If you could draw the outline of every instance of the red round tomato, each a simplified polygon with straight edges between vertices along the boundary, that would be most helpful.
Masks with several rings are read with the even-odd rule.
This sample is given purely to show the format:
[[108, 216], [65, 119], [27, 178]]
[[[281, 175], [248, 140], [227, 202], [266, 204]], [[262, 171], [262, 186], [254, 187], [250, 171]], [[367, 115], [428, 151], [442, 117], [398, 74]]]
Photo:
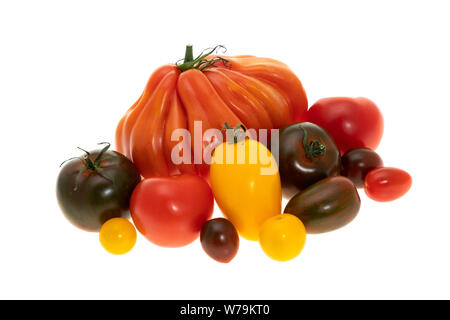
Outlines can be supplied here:
[[133, 192], [130, 202], [130, 209], [132, 218], [135, 225], [139, 232], [145, 236], [151, 242], [160, 246], [169, 247], [178, 247], [186, 245], [192, 242], [199, 237], [202, 226], [212, 215], [214, 204], [213, 194], [207, 182], [203, 179], [197, 176], [191, 175], [181, 175], [169, 177], [156, 177], [142, 180], [137, 186]]
[[364, 189], [368, 197], [376, 201], [386, 202], [394, 200], [399, 198], [408, 192], [412, 184], [412, 177], [405, 171], [400, 169], [388, 167], [381, 168], [378, 168], [371, 171], [365, 176]]
[[307, 121], [314, 123], [322, 127], [331, 135], [338, 146], [342, 155], [350, 149], [365, 147], [374, 150], [378, 146], [382, 136], [384, 126], [382, 114], [374, 102], [366, 98], [332, 97], [334, 98], [324, 98], [319, 100], [309, 108], [306, 115]]

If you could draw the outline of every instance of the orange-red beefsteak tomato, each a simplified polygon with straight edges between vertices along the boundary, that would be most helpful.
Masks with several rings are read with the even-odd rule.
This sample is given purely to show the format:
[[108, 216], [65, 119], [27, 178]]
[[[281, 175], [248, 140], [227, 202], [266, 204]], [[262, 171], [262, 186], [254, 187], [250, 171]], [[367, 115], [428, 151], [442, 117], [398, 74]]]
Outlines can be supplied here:
[[[185, 59], [179, 63], [166, 65], [159, 68], [152, 74], [141, 96], [120, 121], [116, 131], [116, 149], [130, 158], [144, 177], [167, 176], [185, 173], [196, 174], [207, 177], [209, 172], [209, 165], [203, 161], [194, 163], [194, 143], [189, 141], [187, 150], [191, 152], [187, 157], [192, 160], [176, 164], [170, 159], [176, 147], [180, 154], [187, 151], [181, 143], [183, 139], [173, 139], [172, 134], [175, 129], [186, 129], [194, 137], [194, 121], [201, 121], [201, 135], [210, 128], [221, 129], [226, 121], [232, 127], [240, 124], [256, 130], [278, 128], [296, 121], [302, 121], [307, 108], [307, 99], [302, 84], [293, 72], [284, 64], [276, 60], [251, 56], [238, 56], [228, 57], [213, 54], [217, 47], [203, 53], [194, 59], [192, 55], [192, 46], [187, 46]], [[200, 149], [204, 150], [211, 141], [201, 141]]]

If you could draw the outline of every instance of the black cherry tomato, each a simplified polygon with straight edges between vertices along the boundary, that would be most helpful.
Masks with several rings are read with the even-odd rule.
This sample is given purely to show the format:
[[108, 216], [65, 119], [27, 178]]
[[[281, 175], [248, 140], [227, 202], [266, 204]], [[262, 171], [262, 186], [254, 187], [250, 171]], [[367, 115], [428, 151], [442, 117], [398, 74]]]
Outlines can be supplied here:
[[210, 257], [219, 262], [226, 263], [230, 262], [236, 256], [239, 246], [239, 237], [235, 228], [231, 222], [224, 218], [215, 218], [204, 223], [201, 230], [200, 237], [201, 244], [204, 250]]
[[364, 180], [367, 173], [372, 170], [383, 166], [383, 161], [379, 155], [374, 151], [370, 149], [366, 148], [355, 148], [345, 153], [342, 157], [342, 164], [341, 175], [348, 177], [354, 183], [357, 188], [363, 188], [364, 184]]

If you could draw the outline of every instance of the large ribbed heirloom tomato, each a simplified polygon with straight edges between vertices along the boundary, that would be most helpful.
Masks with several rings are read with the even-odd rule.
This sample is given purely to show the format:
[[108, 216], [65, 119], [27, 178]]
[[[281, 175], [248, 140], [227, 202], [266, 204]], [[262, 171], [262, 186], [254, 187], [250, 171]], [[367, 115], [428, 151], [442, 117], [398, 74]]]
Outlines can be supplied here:
[[[208, 152], [212, 153], [213, 148], [205, 149], [215, 140], [214, 135], [209, 136], [204, 133], [209, 129], [221, 130], [226, 122], [233, 127], [241, 124], [248, 129], [266, 129], [279, 128], [295, 121], [302, 121], [307, 107], [307, 99], [302, 84], [293, 72], [283, 63], [272, 59], [249, 56], [236, 56], [230, 57], [213, 54], [220, 46], [202, 52], [197, 58], [193, 58], [191, 46], [187, 46], [185, 58], [177, 63], [165, 65], [157, 69], [151, 76], [141, 96], [127, 112], [118, 124], [116, 132], [116, 149], [132, 160], [144, 177], [167, 176], [185, 173], [198, 174], [206, 177], [209, 172], [209, 164], [204, 160], [203, 153]], [[173, 161], [175, 155], [181, 161]]]

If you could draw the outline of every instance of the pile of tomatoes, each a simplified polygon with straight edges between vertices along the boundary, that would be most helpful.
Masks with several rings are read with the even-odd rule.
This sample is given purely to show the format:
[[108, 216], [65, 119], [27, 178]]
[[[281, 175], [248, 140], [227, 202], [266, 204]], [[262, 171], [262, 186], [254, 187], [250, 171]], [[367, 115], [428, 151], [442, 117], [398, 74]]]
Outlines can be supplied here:
[[[84, 230], [99, 232], [100, 242], [107, 251], [114, 254], [123, 254], [133, 249], [137, 236], [135, 228], [151, 242], [163, 247], [178, 247], [187, 245], [199, 238], [203, 249], [211, 257], [220, 262], [230, 262], [238, 252], [240, 237], [259, 242], [264, 252], [274, 260], [285, 261], [296, 257], [303, 249], [307, 234], [328, 232], [345, 226], [357, 216], [361, 204], [357, 189], [361, 187], [372, 200], [389, 201], [399, 198], [408, 191], [412, 183], [410, 175], [401, 169], [385, 167], [381, 157], [374, 151], [380, 142], [383, 131], [383, 118], [377, 106], [368, 98], [322, 98], [308, 109], [305, 121], [290, 124], [281, 128], [277, 139], [269, 146], [248, 138], [226, 141], [215, 148], [208, 180], [196, 175], [184, 174], [167, 177], [154, 177], [143, 179], [136, 167], [127, 157], [110, 149], [109, 143], [102, 143], [104, 148], [89, 152], [82, 149], [85, 155], [65, 161], [57, 179], [57, 198], [64, 215], [76, 226]], [[211, 219], [215, 200], [225, 217]], [[245, 156], [241, 161], [224, 161], [230, 156], [236, 158], [242, 151]], [[236, 127], [230, 130], [236, 135], [246, 128]], [[283, 196], [289, 200], [285, 208], [281, 208]], [[250, 161], [254, 151], [258, 154], [256, 161]], [[268, 149], [279, 151], [273, 154]]]

